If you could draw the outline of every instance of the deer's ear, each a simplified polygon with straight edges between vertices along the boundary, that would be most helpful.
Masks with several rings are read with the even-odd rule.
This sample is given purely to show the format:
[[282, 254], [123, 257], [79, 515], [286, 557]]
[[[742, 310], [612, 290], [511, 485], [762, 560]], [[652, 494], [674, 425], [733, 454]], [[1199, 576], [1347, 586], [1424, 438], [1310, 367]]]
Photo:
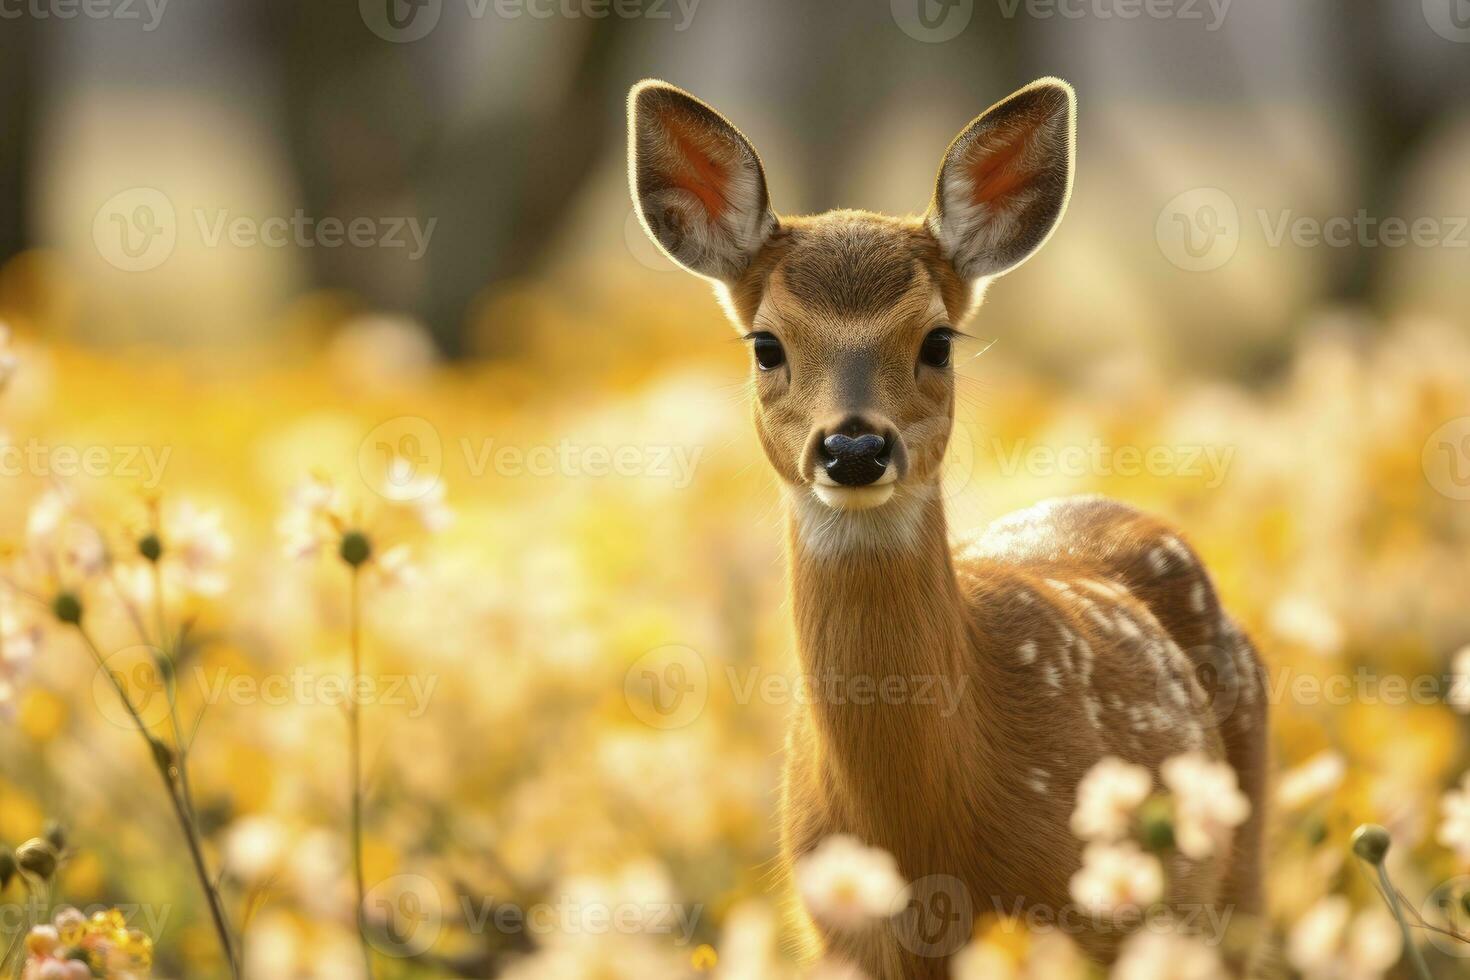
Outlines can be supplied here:
[[1074, 165], [1075, 95], [1070, 85], [1057, 78], [1042, 78], [1017, 91], [976, 118], [954, 139], [941, 162], [934, 199], [925, 218], [947, 257], [964, 278], [976, 279], [998, 275], [1016, 268], [1043, 245], [1060, 220], [1070, 195]]
[[688, 93], [660, 81], [646, 80], [633, 87], [629, 99], [629, 167], [632, 196], [646, 231], [669, 257], [692, 272], [727, 283], [735, 282], [779, 223], [770, 208], [762, 163], [748, 140], [720, 114]]

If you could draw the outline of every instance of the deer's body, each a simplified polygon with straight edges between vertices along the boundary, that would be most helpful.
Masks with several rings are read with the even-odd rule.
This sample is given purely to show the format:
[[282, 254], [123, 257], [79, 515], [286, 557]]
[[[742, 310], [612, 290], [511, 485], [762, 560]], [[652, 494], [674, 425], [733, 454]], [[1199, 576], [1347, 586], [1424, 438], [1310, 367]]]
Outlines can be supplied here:
[[[815, 703], [796, 717], [789, 732], [782, 809], [784, 850], [793, 861], [831, 834], [847, 833], [894, 853], [906, 878], [937, 877], [916, 893], [914, 917], [894, 928], [860, 935], [823, 934], [822, 946], [863, 965], [873, 977], [946, 977], [944, 959], [983, 915], [1035, 915], [1045, 927], [1070, 913], [1074, 925], [1086, 922], [1069, 895], [1069, 881], [1080, 862], [1081, 845], [1069, 828], [1077, 782], [1094, 763], [1111, 754], [1156, 770], [1167, 757], [1196, 748], [1230, 761], [1252, 800], [1264, 797], [1264, 699], [1253, 649], [1222, 614], [1205, 572], [1176, 534], [1157, 522], [1105, 499], [1073, 498], [1046, 503], [1004, 519], [972, 544], [951, 552], [939, 503], [930, 504], [915, 550], [901, 556], [877, 551], [824, 556], [803, 542], [802, 517], [794, 517], [790, 548], [798, 645], [805, 673], [939, 678], [933, 689], [962, 692], [949, 717], [933, 703]], [[1171, 903], [1190, 914], [1247, 915], [1260, 911], [1259, 853], [1263, 807], [1236, 836], [1234, 852], [1208, 864], [1181, 862], [1171, 869]], [[1194, 677], [1205, 658], [1210, 668], [1237, 671], [1239, 699], [1218, 725]], [[1082, 927], [1074, 937], [1095, 956], [1109, 958], [1123, 933]], [[959, 900], [971, 902], [973, 917], [941, 919]], [[863, 609], [856, 623], [838, 612]]]
[[[842, 211], [806, 218], [778, 218], [769, 206], [761, 163], [745, 138], [710, 108], [671, 86], [645, 81], [630, 100], [633, 193], [648, 232], [677, 262], [718, 282], [730, 316], [754, 348], [756, 428], [788, 501], [792, 595], [801, 668], [822, 695], [800, 710], [790, 730], [782, 812], [784, 855], [793, 862], [836, 833], [891, 851], [914, 890], [910, 913], [868, 930], [833, 931], [811, 922], [819, 948], [880, 978], [947, 976], [947, 961], [982, 915], [1019, 915], [1066, 930], [1099, 959], [1110, 957], [1123, 933], [1118, 921], [1098, 928], [1068, 895], [1083, 849], [1069, 827], [1078, 780], [1097, 760], [1114, 755], [1157, 772], [1164, 759], [1191, 750], [1231, 762], [1252, 805], [1252, 816], [1213, 858], [1170, 867], [1168, 904], [1246, 918], [1260, 908], [1259, 867], [1265, 772], [1265, 703], [1255, 652], [1222, 612], [1205, 569], [1174, 531], [1121, 505], [1091, 498], [1050, 502], [998, 522], [976, 541], [952, 552], [938, 479], [955, 407], [949, 344], [991, 279], [1019, 265], [1045, 241], [1065, 208], [1072, 171], [1073, 97], [1065, 83], [1045, 78], [993, 107], [966, 127], [944, 156], [930, 210], [920, 219]], [[1229, 697], [1210, 706], [1194, 677], [1201, 670], [1220, 677]]]

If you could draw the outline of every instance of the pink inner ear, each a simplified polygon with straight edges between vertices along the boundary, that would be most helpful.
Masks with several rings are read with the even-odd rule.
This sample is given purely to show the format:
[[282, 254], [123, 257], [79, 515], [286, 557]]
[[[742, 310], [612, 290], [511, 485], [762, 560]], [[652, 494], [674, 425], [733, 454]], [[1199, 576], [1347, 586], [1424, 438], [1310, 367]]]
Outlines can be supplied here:
[[729, 206], [722, 191], [726, 184], [726, 168], [714, 160], [700, 146], [696, 129], [667, 114], [661, 120], [676, 158], [683, 163], [683, 173], [669, 175], [675, 185], [696, 195], [703, 204], [711, 221], [718, 221]]
[[972, 204], [990, 204], [1000, 201], [1024, 188], [1035, 173], [1025, 168], [1023, 159], [1042, 124], [1038, 121], [1027, 121], [984, 142], [991, 145], [998, 140], [1003, 140], [1003, 145], [993, 149], [977, 147], [968, 168], [972, 186]]

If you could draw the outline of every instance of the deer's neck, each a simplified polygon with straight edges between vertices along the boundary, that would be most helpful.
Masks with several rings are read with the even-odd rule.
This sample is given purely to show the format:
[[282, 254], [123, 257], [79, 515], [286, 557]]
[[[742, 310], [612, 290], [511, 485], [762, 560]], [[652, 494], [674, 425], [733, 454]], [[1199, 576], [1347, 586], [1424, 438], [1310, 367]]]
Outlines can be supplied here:
[[952, 566], [942, 502], [937, 492], [897, 498], [877, 510], [838, 514], [792, 490], [790, 544], [794, 616], [802, 670], [811, 686], [811, 726], [831, 790], [845, 797], [852, 811], [897, 819], [923, 814], [950, 796], [968, 769], [973, 779], [975, 726], [978, 692], [968, 654], [968, 622]]

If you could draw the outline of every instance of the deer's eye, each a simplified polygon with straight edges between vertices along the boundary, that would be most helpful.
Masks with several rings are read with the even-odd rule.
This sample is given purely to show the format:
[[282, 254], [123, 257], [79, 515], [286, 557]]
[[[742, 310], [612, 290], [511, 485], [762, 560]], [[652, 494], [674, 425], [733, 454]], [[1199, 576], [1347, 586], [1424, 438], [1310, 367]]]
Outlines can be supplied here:
[[928, 366], [939, 368], [946, 367], [950, 363], [953, 333], [949, 327], [939, 327], [929, 332], [922, 342], [919, 357], [920, 362]]
[[760, 370], [767, 371], [777, 368], [785, 363], [785, 353], [780, 341], [772, 334], [765, 332], [759, 332], [750, 336], [756, 362]]

